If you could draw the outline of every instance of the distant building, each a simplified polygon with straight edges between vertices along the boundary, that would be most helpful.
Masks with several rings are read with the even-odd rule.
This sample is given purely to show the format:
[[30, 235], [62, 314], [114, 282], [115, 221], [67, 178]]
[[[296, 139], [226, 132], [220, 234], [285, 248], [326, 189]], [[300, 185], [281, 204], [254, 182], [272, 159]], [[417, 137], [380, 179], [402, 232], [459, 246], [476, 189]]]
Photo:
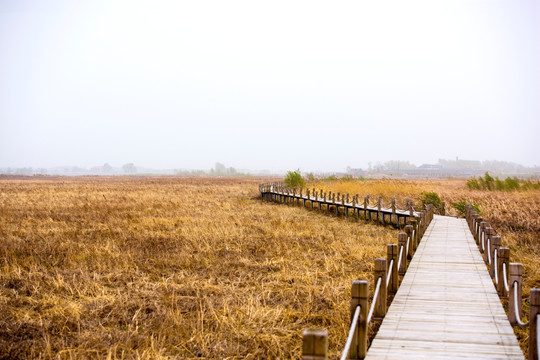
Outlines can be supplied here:
[[104, 166], [93, 166], [95, 167], [91, 167], [90, 171], [93, 173], [103, 173], [104, 171]]
[[347, 174], [355, 176], [364, 176], [366, 173], [363, 169], [359, 168], [347, 168]]
[[418, 167], [418, 169], [423, 170], [435, 170], [437, 171], [442, 169], [442, 167], [441, 165], [429, 164], [422, 164], [422, 165]]

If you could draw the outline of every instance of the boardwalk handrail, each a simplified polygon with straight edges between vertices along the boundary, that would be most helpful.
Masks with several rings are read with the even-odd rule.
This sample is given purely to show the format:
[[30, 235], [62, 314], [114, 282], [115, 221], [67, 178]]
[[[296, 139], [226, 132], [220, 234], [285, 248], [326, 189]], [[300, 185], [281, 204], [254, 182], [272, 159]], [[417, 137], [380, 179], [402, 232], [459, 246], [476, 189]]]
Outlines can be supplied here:
[[[386, 281], [386, 285], [388, 288], [391, 278], [392, 280], [392, 272], [390, 271], [389, 270], [387, 276]], [[391, 259], [388, 268], [391, 269], [393, 267], [394, 259]]]
[[374, 309], [375, 311], [375, 306], [379, 300], [379, 294], [381, 286], [382, 281], [382, 277], [378, 277], [375, 291], [373, 296], [373, 300], [368, 314], [367, 321], [368, 325], [370, 323], [373, 315]]
[[359, 217], [362, 211], [365, 220], [372, 220], [372, 215], [375, 215], [376, 220], [384, 225], [389, 217], [389, 222], [397, 227], [407, 225], [412, 219], [419, 218], [422, 212], [414, 208], [412, 203], [408, 199], [403, 210], [397, 207], [395, 198], [391, 198], [391, 203], [387, 206], [383, 206], [382, 198], [378, 196], [376, 204], [370, 204], [370, 196], [366, 195], [361, 203], [359, 194], [354, 195], [337, 193], [330, 191], [316, 190], [315, 188], [309, 189], [289, 187], [282, 183], [267, 183], [258, 185], [263, 200], [272, 201], [280, 203], [288, 203], [305, 207], [309, 204], [312, 210], [316, 204], [319, 210], [323, 210], [323, 206], [329, 212], [333, 209], [337, 216], [341, 207], [345, 216], [349, 216], [349, 211], [352, 210], [354, 216]]
[[530, 301], [529, 320], [526, 322], [521, 319], [522, 301], [522, 283], [523, 265], [519, 263], [509, 263], [509, 257], [510, 249], [501, 247], [501, 238], [494, 235], [494, 230], [489, 225], [471, 206], [467, 204], [466, 209], [466, 218], [467, 222], [480, 251], [484, 256], [484, 261], [488, 265], [490, 274], [494, 281], [494, 284], [500, 297], [503, 298], [508, 297], [508, 316], [510, 324], [514, 326], [529, 327], [528, 356], [529, 360], [535, 359], [540, 360], [539, 343], [539, 337], [538, 322], [540, 311], [540, 289], [530, 289]]
[[[518, 307], [518, 287], [519, 283], [516, 279], [512, 284], [514, 294], [514, 298], [512, 302], [513, 303], [508, 305], [513, 307], [514, 314], [520, 314], [520, 307]], [[509, 288], [508, 281], [506, 277], [506, 265], [507, 264], [503, 263], [503, 276], [501, 280], [504, 282], [504, 287], [507, 292], [510, 292]], [[498, 249], [494, 249], [493, 258], [493, 267], [498, 270]], [[516, 317], [516, 321], [519, 326], [525, 327], [529, 325], [529, 322], [526, 323], [521, 320], [521, 317], [518, 315]], [[494, 279], [496, 287], [498, 287], [499, 281], [498, 271], [494, 271], [495, 277]]]
[[359, 319], [361, 307], [360, 305], [356, 305], [355, 312], [351, 321], [351, 324], [349, 332], [345, 346], [341, 358], [340, 356], [340, 360], [346, 360], [348, 356], [353, 339]]
[[[374, 276], [375, 288], [371, 304], [368, 311], [368, 280], [354, 280], [351, 288], [351, 322], [347, 338], [340, 360], [353, 359], [361, 359], [365, 357], [367, 352], [367, 343], [368, 327], [372, 320], [382, 320], [386, 314], [387, 308], [388, 294], [395, 294], [399, 285], [399, 275], [403, 275], [407, 268], [408, 262], [408, 256], [413, 256], [421, 237], [426, 230], [433, 217], [433, 206], [428, 206], [426, 210], [421, 212], [418, 219], [411, 220], [411, 224], [405, 227], [406, 232], [398, 233], [398, 244], [387, 244], [387, 259], [381, 258], [375, 259]], [[321, 346], [310, 346], [314, 338], [303, 336], [303, 359], [327, 359], [327, 352], [304, 351], [307, 349], [322, 349], [327, 342], [327, 338], [319, 338]], [[399, 246], [399, 256], [397, 250]], [[303, 332], [306, 334], [308, 330]]]
[[[518, 281], [514, 281], [512, 285], [514, 294], [513, 300], [514, 312], [516, 315], [516, 319], [517, 325], [524, 327], [528, 326], [529, 322], [524, 323], [521, 319], [521, 317], [518, 311], [518, 286], [515, 285], [519, 282]], [[521, 302], [521, 298], [519, 301]]]

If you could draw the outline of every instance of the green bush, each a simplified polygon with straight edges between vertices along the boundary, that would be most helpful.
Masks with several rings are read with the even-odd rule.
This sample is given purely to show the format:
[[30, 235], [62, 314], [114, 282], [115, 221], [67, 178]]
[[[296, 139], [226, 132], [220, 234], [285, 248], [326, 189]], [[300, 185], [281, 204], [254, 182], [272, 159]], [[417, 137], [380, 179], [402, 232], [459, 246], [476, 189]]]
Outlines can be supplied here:
[[314, 182], [316, 179], [313, 173], [311, 172], [305, 175], [305, 180], [309, 182]]
[[487, 171], [483, 177], [469, 179], [466, 184], [469, 189], [473, 190], [506, 191], [525, 190], [536, 189], [540, 189], [540, 182], [526, 181], [521, 181], [516, 178], [512, 178], [508, 177], [504, 180], [502, 180], [497, 177], [493, 178]]
[[539, 190], [540, 188], [540, 181], [536, 181], [526, 180], [528, 181], [524, 181], [521, 186], [521, 189], [526, 190]]
[[440, 213], [444, 212], [443, 211], [443, 204], [438, 194], [434, 192], [423, 192], [421, 193], [422, 199], [422, 203], [425, 205], [431, 204]]
[[[460, 201], [456, 202], [452, 202], [451, 205], [454, 208], [458, 211], [458, 215], [462, 216], [464, 215], [466, 211], [466, 207], [467, 203], [464, 201]], [[481, 213], [480, 209], [479, 209], [478, 205], [474, 204], [468, 204], [471, 205], [474, 210], [479, 214]]]
[[338, 177], [337, 176], [332, 174], [333, 175], [330, 175], [322, 179], [324, 181], [333, 181], [338, 180]]
[[469, 189], [475, 190], [479, 190], [480, 188], [480, 186], [478, 180], [475, 178], [471, 179], [469, 179], [466, 184]]
[[513, 179], [509, 177], [507, 177], [504, 182], [505, 189], [508, 191], [517, 190], [520, 188], [519, 180], [518, 180], [515, 178]]
[[284, 182], [287, 186], [292, 187], [300, 187], [304, 186], [305, 182], [305, 181], [301, 175], [299, 168], [298, 170], [294, 171], [288, 171], [284, 180]]

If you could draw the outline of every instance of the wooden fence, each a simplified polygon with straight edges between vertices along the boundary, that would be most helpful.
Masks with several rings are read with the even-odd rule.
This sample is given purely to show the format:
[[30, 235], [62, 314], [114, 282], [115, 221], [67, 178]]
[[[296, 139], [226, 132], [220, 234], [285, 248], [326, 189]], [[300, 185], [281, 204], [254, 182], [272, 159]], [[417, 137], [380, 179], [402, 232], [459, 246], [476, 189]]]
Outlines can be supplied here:
[[[405, 226], [405, 231], [398, 234], [398, 244], [387, 244], [387, 257], [375, 259], [373, 279], [375, 286], [375, 291], [369, 307], [369, 296], [368, 298], [369, 285], [367, 280], [354, 280], [351, 289], [351, 301], [350, 305], [351, 323], [348, 337], [341, 356], [341, 360], [350, 359], [363, 359], [366, 355], [368, 348], [367, 344], [369, 324], [374, 320], [381, 321], [386, 314], [389, 295], [395, 295], [400, 285], [399, 277], [404, 276], [418, 246], [429, 224], [433, 218], [433, 207], [429, 204], [426, 209], [421, 212], [418, 220], [412, 219], [410, 224]], [[328, 340], [326, 330], [314, 329], [306, 329], [303, 333], [303, 342], [302, 353], [305, 360], [319, 360], [327, 359]]]
[[508, 299], [508, 316], [511, 326], [529, 327], [528, 356], [528, 360], [540, 360], [540, 355], [539, 351], [540, 345], [540, 289], [531, 289], [529, 301], [530, 302], [529, 317], [529, 321], [525, 322], [521, 320], [522, 310], [522, 285], [523, 265], [520, 263], [510, 263], [510, 249], [502, 246], [501, 237], [496, 235], [493, 229], [471, 206], [467, 205], [466, 212], [466, 218], [467, 222], [486, 264], [488, 265], [489, 271], [500, 298], [504, 299]]
[[391, 203], [385, 206], [382, 202], [382, 197], [378, 198], [376, 204], [371, 204], [369, 195], [365, 196], [361, 201], [359, 193], [355, 195], [327, 192], [322, 190], [298, 188], [289, 187], [282, 183], [266, 183], [259, 186], [263, 200], [300, 205], [305, 207], [316, 208], [337, 214], [342, 213], [346, 216], [352, 215], [358, 217], [362, 214], [365, 219], [370, 220], [374, 219], [383, 224], [392, 224], [398, 227], [407, 225], [411, 219], [423, 217], [422, 212], [415, 210], [411, 201], [407, 200], [404, 209], [399, 209], [394, 198], [392, 198]]

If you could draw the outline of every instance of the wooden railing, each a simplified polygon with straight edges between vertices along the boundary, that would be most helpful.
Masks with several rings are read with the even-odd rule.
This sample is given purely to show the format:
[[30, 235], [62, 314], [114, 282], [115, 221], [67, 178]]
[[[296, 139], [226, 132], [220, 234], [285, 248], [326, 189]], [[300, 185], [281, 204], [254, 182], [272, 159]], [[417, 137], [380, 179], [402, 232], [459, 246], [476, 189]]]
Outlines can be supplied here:
[[[332, 207], [337, 215], [341, 207], [346, 217], [351, 209], [357, 218], [362, 211], [365, 219], [372, 220], [372, 214], [376, 214], [378, 221], [385, 224], [385, 215], [390, 216], [390, 222], [400, 227], [402, 218], [405, 232], [398, 234], [398, 244], [388, 244], [387, 249], [387, 258], [375, 259], [374, 276], [375, 290], [370, 307], [368, 297], [369, 285], [367, 280], [356, 280], [352, 282], [350, 311], [351, 325], [341, 359], [362, 359], [366, 356], [368, 327], [372, 320], [383, 320], [387, 310], [388, 295], [396, 294], [399, 284], [399, 277], [404, 275], [420, 241], [433, 217], [433, 207], [429, 204], [424, 211], [415, 211], [411, 202], [407, 201], [405, 210], [398, 210], [394, 198], [389, 207], [384, 207], [379, 196], [376, 205], [370, 205], [369, 196], [365, 196], [362, 204], [358, 194], [352, 195], [305, 189], [290, 188], [281, 183], [260, 184], [261, 197], [265, 200], [297, 205], [315, 207], [331, 211]], [[531, 289], [530, 300], [529, 322], [525, 323], [521, 320], [522, 296], [522, 283], [523, 265], [518, 263], [509, 263], [510, 249], [501, 246], [501, 238], [495, 235], [493, 229], [468, 205], [465, 216], [470, 229], [488, 267], [498, 293], [501, 298], [508, 298], [509, 320], [513, 326], [529, 327], [529, 360], [540, 360], [539, 352], [540, 344], [540, 289]], [[303, 333], [303, 359], [327, 359], [328, 341], [328, 330], [306, 329]]]
[[[373, 280], [376, 285], [370, 307], [368, 303], [369, 284], [367, 280], [356, 280], [352, 282], [350, 307], [351, 321], [348, 337], [341, 355], [341, 360], [350, 359], [363, 359], [367, 354], [368, 329], [369, 325], [373, 320], [382, 321], [387, 312], [388, 296], [396, 294], [400, 283], [398, 278], [404, 275], [421, 239], [433, 217], [433, 207], [429, 204], [426, 209], [420, 213], [419, 218], [410, 220], [410, 224], [405, 226], [405, 232], [398, 233], [398, 244], [387, 244], [387, 257], [375, 259]], [[303, 333], [302, 355], [304, 360], [326, 360], [328, 348], [328, 330], [312, 329], [306, 329]]]
[[382, 197], [378, 198], [376, 204], [370, 204], [370, 199], [369, 195], [365, 196], [361, 201], [359, 193], [355, 195], [336, 193], [324, 190], [297, 188], [289, 187], [282, 183], [266, 183], [259, 186], [263, 200], [272, 201], [280, 203], [290, 203], [296, 205], [308, 206], [312, 209], [317, 206], [320, 211], [324, 209], [329, 212], [334, 211], [337, 215], [342, 208], [344, 216], [349, 216], [349, 213], [352, 209], [352, 214], [358, 218], [362, 212], [363, 216], [366, 220], [371, 220], [375, 215], [377, 221], [383, 224], [389, 223], [399, 227], [408, 223], [409, 219], [423, 217], [422, 212], [415, 210], [411, 201], [407, 200], [404, 209], [399, 209], [394, 198], [392, 198], [390, 203], [386, 207], [382, 202]]
[[467, 222], [486, 264], [488, 265], [489, 271], [500, 298], [508, 299], [508, 315], [511, 326], [529, 327], [528, 360], [540, 360], [539, 346], [540, 338], [540, 289], [530, 289], [530, 297], [529, 322], [525, 323], [521, 319], [522, 307], [522, 285], [523, 265], [520, 263], [510, 263], [510, 249], [505, 247], [501, 247], [501, 236], [496, 236], [493, 229], [471, 206], [467, 205], [466, 210], [466, 216]]

